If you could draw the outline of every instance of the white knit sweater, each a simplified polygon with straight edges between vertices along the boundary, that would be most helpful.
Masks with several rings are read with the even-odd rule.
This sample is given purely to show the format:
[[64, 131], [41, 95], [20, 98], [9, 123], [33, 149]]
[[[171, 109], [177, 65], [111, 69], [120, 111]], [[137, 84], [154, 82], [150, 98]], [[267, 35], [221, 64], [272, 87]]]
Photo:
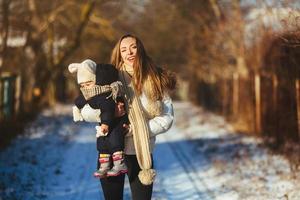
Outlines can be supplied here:
[[[162, 101], [162, 114], [153, 118], [148, 121], [149, 125], [150, 133], [150, 148], [151, 152], [153, 151], [155, 143], [156, 135], [163, 133], [170, 129], [171, 126], [173, 122], [174, 116], [173, 107], [171, 98], [167, 95], [166, 94]], [[98, 109], [93, 109], [89, 106], [85, 106], [85, 107], [81, 109], [81, 114], [82, 116], [85, 121], [94, 122], [99, 122], [99, 118], [100, 110]], [[134, 146], [132, 133], [130, 129], [129, 131], [126, 135], [125, 140], [125, 154], [129, 155], [133, 155], [135, 154], [135, 150]], [[144, 109], [146, 109], [146, 105], [148, 104], [148, 99], [143, 93], [140, 97], [141, 103]]]

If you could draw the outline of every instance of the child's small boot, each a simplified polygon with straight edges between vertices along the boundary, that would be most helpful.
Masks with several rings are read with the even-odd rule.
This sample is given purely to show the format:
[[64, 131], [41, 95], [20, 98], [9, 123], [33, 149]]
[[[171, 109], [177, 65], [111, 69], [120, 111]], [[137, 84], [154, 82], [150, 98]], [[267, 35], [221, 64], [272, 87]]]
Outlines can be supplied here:
[[128, 172], [127, 167], [124, 162], [124, 153], [121, 151], [117, 151], [119, 152], [115, 152], [112, 157], [113, 157], [113, 164], [114, 166], [107, 172], [107, 176], [117, 176], [121, 174], [126, 173]]
[[110, 168], [110, 154], [100, 154], [99, 160], [100, 166], [100, 168], [95, 172], [94, 173], [94, 177], [98, 178], [102, 178], [107, 176], [106, 175]]

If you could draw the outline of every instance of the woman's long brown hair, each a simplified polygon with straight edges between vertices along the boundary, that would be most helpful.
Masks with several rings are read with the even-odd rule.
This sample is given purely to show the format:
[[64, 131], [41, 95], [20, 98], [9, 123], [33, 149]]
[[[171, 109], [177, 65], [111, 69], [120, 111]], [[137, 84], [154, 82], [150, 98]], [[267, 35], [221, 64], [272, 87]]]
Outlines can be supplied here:
[[165, 90], [173, 90], [176, 85], [176, 78], [175, 74], [165, 69], [159, 68], [155, 66], [151, 58], [147, 54], [143, 44], [139, 38], [135, 36], [130, 34], [126, 34], [119, 39], [112, 52], [111, 59], [111, 64], [115, 65], [117, 69], [121, 69], [123, 64], [120, 51], [120, 45], [122, 40], [129, 37], [134, 38], [136, 41], [137, 48], [137, 52], [133, 66], [134, 73], [133, 76], [132, 81], [138, 95], [142, 93], [144, 82], [150, 80], [151, 90], [152, 94], [151, 95], [152, 100], [161, 100], [164, 94]]

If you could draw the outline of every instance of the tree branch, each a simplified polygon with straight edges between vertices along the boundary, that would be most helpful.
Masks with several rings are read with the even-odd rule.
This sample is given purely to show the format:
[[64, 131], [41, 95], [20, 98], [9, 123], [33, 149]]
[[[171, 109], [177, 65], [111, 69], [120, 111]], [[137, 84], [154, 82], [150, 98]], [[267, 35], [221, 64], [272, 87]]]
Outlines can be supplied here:
[[[81, 15], [81, 21], [77, 29], [76, 34], [76, 35], [73, 42], [60, 58], [59, 58], [57, 63], [55, 63], [55, 68], [59, 68], [74, 52], [80, 45], [81, 41], [81, 36], [83, 32], [89, 21], [90, 16], [95, 6], [96, 1], [94, 0], [83, 5]], [[53, 76], [51, 77], [55, 77], [58, 72], [59, 74], [59, 70], [57, 70], [53, 73], [52, 74]]]

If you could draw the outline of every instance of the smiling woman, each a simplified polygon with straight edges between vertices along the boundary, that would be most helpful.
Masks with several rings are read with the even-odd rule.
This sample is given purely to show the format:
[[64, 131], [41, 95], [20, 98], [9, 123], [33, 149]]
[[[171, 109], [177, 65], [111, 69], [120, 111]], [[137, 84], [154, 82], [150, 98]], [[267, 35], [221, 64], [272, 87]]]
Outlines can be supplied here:
[[134, 38], [128, 37], [129, 38], [124, 38], [121, 43], [120, 46], [121, 57], [123, 58], [124, 62], [124, 64], [131, 66], [133, 65], [134, 61], [136, 56], [137, 50], [136, 40]]
[[[166, 132], [172, 125], [174, 116], [172, 102], [168, 93], [175, 88], [176, 82], [176, 78], [174, 74], [164, 69], [160, 68], [155, 65], [147, 54], [142, 42], [135, 36], [131, 35], [124, 35], [116, 44], [111, 57], [111, 62], [119, 71], [119, 78], [123, 85], [125, 94], [125, 107], [129, 118], [130, 124], [128, 132], [125, 139], [125, 161], [128, 167], [128, 176], [132, 195], [132, 199], [141, 200], [151, 199], [152, 193], [153, 183], [155, 176], [155, 171], [153, 168], [153, 163], [152, 154], [154, 147], [156, 135]], [[123, 199], [124, 179], [125, 175], [117, 177], [111, 177], [100, 179], [105, 199]]]

